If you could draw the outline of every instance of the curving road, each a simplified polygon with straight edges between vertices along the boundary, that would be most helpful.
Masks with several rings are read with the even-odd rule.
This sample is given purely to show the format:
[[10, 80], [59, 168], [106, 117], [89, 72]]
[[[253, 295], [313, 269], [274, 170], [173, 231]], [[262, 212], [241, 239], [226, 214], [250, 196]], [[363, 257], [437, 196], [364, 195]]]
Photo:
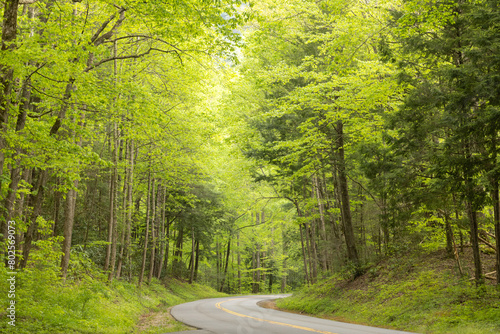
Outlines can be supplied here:
[[197, 333], [232, 334], [309, 334], [313, 333], [332, 334], [400, 334], [409, 332], [398, 331], [339, 322], [263, 308], [256, 304], [260, 301], [285, 297], [287, 295], [260, 295], [258, 296], [248, 296], [208, 299], [200, 300], [175, 306], [170, 310], [173, 317], [186, 324], [204, 330]]

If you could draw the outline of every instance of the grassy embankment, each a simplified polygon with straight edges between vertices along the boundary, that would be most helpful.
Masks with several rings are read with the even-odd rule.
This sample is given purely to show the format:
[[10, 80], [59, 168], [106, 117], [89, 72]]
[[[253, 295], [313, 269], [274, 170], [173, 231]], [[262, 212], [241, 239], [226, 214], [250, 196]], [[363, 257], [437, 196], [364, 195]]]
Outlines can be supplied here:
[[[15, 274], [15, 283], [12, 287], [7, 279], [12, 276], [4, 265], [0, 266], [0, 333], [39, 334], [87, 334], [119, 334], [123, 333], [144, 334], [163, 333], [183, 330], [188, 328], [175, 321], [169, 314], [169, 307], [197, 299], [215, 297], [223, 295], [208, 287], [195, 284], [191, 285], [174, 280], [161, 283], [154, 279], [151, 284], [144, 283], [141, 289], [137, 289], [137, 282], [130, 283], [120, 280], [114, 280], [111, 284], [107, 283], [106, 275], [81, 252], [73, 251], [67, 280], [63, 281], [60, 277], [59, 261], [61, 255], [57, 238], [41, 240], [36, 243], [37, 248], [32, 252], [28, 266]], [[7, 307], [11, 301], [15, 301], [15, 327], [8, 324]], [[9, 293], [13, 288], [15, 296]]]
[[[15, 327], [10, 326], [5, 312], [6, 296], [1, 296], [0, 300], [2, 307], [0, 311], [1, 318], [0, 327], [0, 332], [25, 334], [32, 333], [44, 334], [101, 333], [111, 334], [130, 333], [150, 334], [180, 331], [189, 328], [171, 318], [168, 309], [174, 305], [198, 299], [214, 297], [223, 295], [210, 288], [196, 284], [191, 285], [174, 280], [170, 281], [167, 286], [155, 282], [138, 289], [136, 285], [121, 281], [116, 281], [109, 285], [97, 280], [67, 284], [56, 284], [48, 285], [38, 281], [28, 282], [24, 280], [23, 274], [19, 273], [16, 288], [16, 318]], [[0, 273], [2, 292], [6, 291], [3, 283], [6, 279], [5, 275]]]
[[[459, 278], [456, 262], [439, 252], [391, 258], [369, 268], [365, 274], [353, 280], [348, 273], [341, 274], [303, 289], [291, 297], [276, 302], [279, 308], [305, 313], [341, 321], [350, 322], [422, 333], [485, 334], [500, 333], [500, 292], [490, 280], [483, 288], [476, 288], [468, 276]], [[483, 254], [484, 269], [492, 272], [493, 256]], [[462, 259], [462, 263], [471, 263], [470, 255]], [[464, 272], [472, 273], [471, 266], [464, 266]]]

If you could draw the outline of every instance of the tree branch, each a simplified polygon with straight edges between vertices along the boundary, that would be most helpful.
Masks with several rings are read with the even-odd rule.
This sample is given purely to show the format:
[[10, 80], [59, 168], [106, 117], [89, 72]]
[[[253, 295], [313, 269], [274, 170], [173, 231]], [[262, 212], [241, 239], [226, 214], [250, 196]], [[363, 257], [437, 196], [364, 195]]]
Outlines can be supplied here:
[[92, 65], [89, 65], [84, 71], [84, 72], [88, 72], [93, 69], [103, 64], [114, 60], [135, 59], [140, 58], [152, 52], [150, 51], [156, 51], [166, 53], [176, 53], [178, 56], [178, 52], [175, 50], [163, 50], [155, 48], [149, 48], [148, 50], [142, 53], [133, 55], [120, 56], [107, 58], [100, 61]]
[[[120, 27], [123, 22], [125, 18], [124, 14], [126, 10], [125, 8], [120, 8], [118, 12], [112, 15], [109, 19], [105, 21], [92, 37], [90, 42], [96, 46], [97, 46], [101, 44], [106, 40], [112, 37], [116, 30]], [[100, 35], [106, 28], [109, 24], [115, 18], [117, 14], [121, 15], [113, 27], [106, 33], [101, 36]]]

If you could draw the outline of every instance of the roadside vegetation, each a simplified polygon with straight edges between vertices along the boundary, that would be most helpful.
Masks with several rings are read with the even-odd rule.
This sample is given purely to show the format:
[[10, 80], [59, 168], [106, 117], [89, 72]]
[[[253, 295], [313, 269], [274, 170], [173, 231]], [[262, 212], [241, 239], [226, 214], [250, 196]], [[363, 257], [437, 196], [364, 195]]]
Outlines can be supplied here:
[[[396, 329], [419, 333], [450, 334], [492, 334], [500, 332], [500, 292], [492, 283], [477, 287], [468, 275], [461, 277], [458, 271], [455, 260], [446, 255], [445, 251], [424, 251], [386, 259], [367, 267], [364, 274], [354, 278], [353, 272], [347, 270], [300, 290], [288, 298], [277, 300], [276, 304], [279, 309], [313, 315], [339, 321]], [[494, 266], [494, 256], [483, 255], [487, 266]], [[464, 258], [471, 259], [470, 250], [465, 250]], [[471, 272], [473, 268], [465, 268]]]
[[[185, 330], [189, 328], [174, 320], [169, 313], [169, 308], [175, 305], [198, 299], [222, 296], [226, 294], [219, 293], [209, 287], [171, 279], [161, 282], [155, 279], [149, 284], [138, 288], [137, 281], [114, 280], [111, 284], [107, 281], [105, 273], [94, 264], [82, 252], [75, 252], [69, 267], [67, 280], [63, 281], [59, 278], [60, 270], [58, 263], [61, 253], [53, 250], [58, 247], [49, 241], [43, 245], [39, 243], [27, 268], [16, 275], [16, 315], [15, 326], [11, 326], [5, 321], [0, 321], [0, 332], [26, 334], [36, 333], [45, 334], [98, 333], [109, 334], [132, 333], [143, 334], [164, 333]], [[0, 291], [8, 291], [7, 278], [11, 276], [3, 266], [0, 270]], [[4, 304], [8, 296], [1, 294], [0, 299]]]

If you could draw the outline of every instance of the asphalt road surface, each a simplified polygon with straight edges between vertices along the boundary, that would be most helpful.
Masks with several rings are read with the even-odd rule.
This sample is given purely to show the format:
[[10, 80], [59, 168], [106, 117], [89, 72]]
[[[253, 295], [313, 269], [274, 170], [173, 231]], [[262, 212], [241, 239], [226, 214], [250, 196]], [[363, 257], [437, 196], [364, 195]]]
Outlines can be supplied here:
[[179, 305], [172, 308], [171, 313], [174, 318], [190, 326], [201, 329], [199, 332], [194, 331], [191, 333], [238, 334], [309, 334], [313, 333], [332, 334], [400, 334], [409, 332], [398, 331], [339, 322], [263, 308], [256, 304], [260, 301], [285, 297], [287, 295], [261, 295], [257, 296], [249, 296], [207, 299], [192, 302]]

